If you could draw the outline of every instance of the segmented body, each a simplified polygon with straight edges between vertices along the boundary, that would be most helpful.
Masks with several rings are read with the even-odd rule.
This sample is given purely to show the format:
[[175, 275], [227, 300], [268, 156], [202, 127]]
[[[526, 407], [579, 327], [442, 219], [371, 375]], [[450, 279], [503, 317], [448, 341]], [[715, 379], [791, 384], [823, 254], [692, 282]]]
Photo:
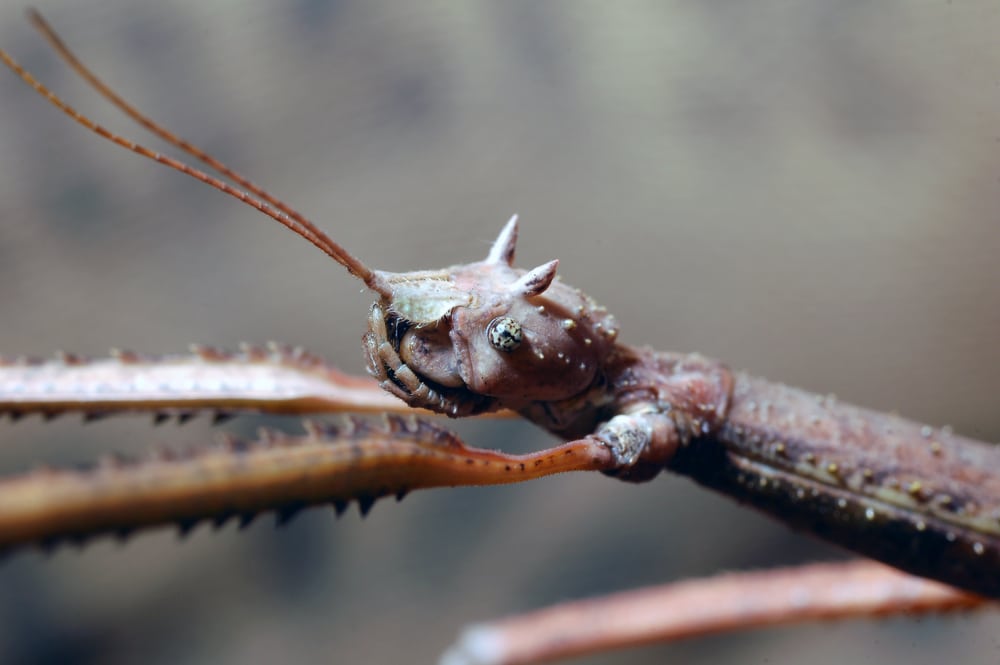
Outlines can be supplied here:
[[847, 405], [830, 396], [822, 396], [737, 373], [728, 416], [714, 433], [680, 448], [667, 467], [779, 518], [795, 527], [904, 570], [996, 598], [1000, 595], [1000, 448], [891, 415]]

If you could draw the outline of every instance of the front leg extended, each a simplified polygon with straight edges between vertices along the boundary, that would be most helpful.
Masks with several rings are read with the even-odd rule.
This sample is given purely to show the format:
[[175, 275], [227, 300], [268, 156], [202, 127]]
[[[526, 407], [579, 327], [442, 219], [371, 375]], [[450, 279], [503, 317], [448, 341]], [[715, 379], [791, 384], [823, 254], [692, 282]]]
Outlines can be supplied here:
[[1000, 564], [1000, 448], [953, 434], [948, 428], [936, 428], [845, 404], [830, 396], [820, 396], [728, 370], [706, 358], [624, 348], [609, 362], [607, 383], [612, 407], [620, 412], [597, 429], [594, 436], [608, 446], [619, 467], [604, 472], [628, 480], [644, 480], [663, 467], [759, 509], [796, 528], [898, 568], [996, 598], [1000, 596], [996, 572]]
[[[356, 500], [364, 513], [376, 498], [431, 487], [514, 483], [568, 471], [599, 470], [635, 481], [658, 473], [682, 440], [688, 418], [678, 418], [683, 412], [661, 403], [635, 399], [589, 435], [550, 449], [526, 455], [512, 455], [469, 447], [442, 429], [417, 418], [391, 418], [375, 426], [351, 419], [337, 424], [308, 424], [302, 436], [263, 431], [255, 442], [229, 439], [185, 454], [163, 452], [132, 461], [108, 458], [89, 468], [66, 470], [41, 469], [0, 480], [0, 550], [33, 543], [47, 545], [109, 533], [124, 535], [141, 528], [174, 523], [183, 532], [204, 519], [219, 525], [232, 518], [244, 524], [262, 511], [275, 511], [282, 522], [305, 506], [332, 503], [339, 513], [348, 501]], [[121, 383], [123, 394], [133, 392], [130, 387], [151, 380], [144, 364], [129, 357], [99, 366], [139, 372]], [[236, 357], [216, 358], [205, 352], [178, 365], [182, 370], [193, 363], [202, 373], [217, 366], [232, 368]], [[10, 371], [43, 371], [59, 381], [38, 380], [39, 387], [70, 386], [54, 365], [11, 365]], [[51, 390], [40, 390], [39, 402], [24, 401], [23, 391], [10, 391], [22, 400], [15, 405], [22, 412], [52, 412]], [[99, 405], [85, 400], [75, 408], [86, 412], [125, 409], [102, 393]], [[180, 360], [157, 364], [147, 368], [155, 377], [162, 366], [171, 371]], [[163, 410], [164, 403], [130, 404], [131, 409]], [[79, 364], [72, 366], [82, 371], [95, 365]], [[320, 402], [315, 396], [305, 399], [309, 403]], [[283, 390], [271, 397], [288, 397]]]
[[729, 410], [734, 382], [732, 372], [723, 364], [700, 355], [658, 352], [651, 349], [620, 346], [613, 353], [600, 380], [586, 393], [573, 399], [554, 403], [535, 403], [520, 411], [523, 416], [568, 440], [581, 437], [607, 447], [614, 461], [613, 467], [602, 470], [605, 474], [633, 482], [647, 481], [663, 470], [679, 448], [697, 438], [716, 431], [724, 424]]
[[420, 418], [392, 416], [379, 423], [353, 419], [330, 423], [305, 422], [305, 433], [297, 436], [262, 429], [256, 440], [244, 441], [231, 436], [217, 444], [184, 453], [163, 451], [135, 461], [109, 456], [93, 466], [75, 469], [44, 468], [0, 480], [0, 551], [31, 544], [47, 547], [67, 541], [79, 543], [102, 534], [128, 535], [139, 529], [173, 523], [183, 534], [201, 521], [210, 521], [217, 527], [232, 519], [245, 526], [261, 512], [274, 511], [281, 524], [306, 507], [332, 503], [338, 514], [353, 500], [365, 515], [375, 500], [386, 495], [401, 499], [409, 491], [422, 488], [516, 483], [567, 471], [604, 470], [615, 465], [607, 448], [591, 440], [571, 442], [532, 454], [513, 455], [466, 446], [457, 436]]
[[597, 429], [589, 438], [603, 445], [609, 450], [615, 465], [603, 473], [625, 480], [639, 482], [651, 479], [661, 471], [680, 445], [681, 435], [670, 409], [666, 409], [661, 405], [649, 403], [639, 403], [629, 407], [627, 412], [616, 415]]

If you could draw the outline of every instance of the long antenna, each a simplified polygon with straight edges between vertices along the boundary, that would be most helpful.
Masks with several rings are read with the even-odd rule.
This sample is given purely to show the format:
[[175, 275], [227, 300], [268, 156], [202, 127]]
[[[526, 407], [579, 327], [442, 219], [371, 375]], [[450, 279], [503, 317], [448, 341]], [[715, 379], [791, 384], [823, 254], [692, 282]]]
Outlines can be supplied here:
[[0, 60], [48, 101], [78, 123], [102, 137], [130, 151], [179, 171], [227, 194], [258, 210], [310, 242], [376, 291], [380, 290], [376, 273], [367, 267], [305, 217], [289, 206], [206, 152], [162, 127], [117, 94], [86, 67], [70, 50], [37, 10], [29, 9], [28, 18], [70, 67], [109, 101], [141, 125], [167, 142], [185, 151], [240, 185], [241, 189], [194, 167], [115, 134], [76, 110], [36, 79], [5, 51], [0, 48]]

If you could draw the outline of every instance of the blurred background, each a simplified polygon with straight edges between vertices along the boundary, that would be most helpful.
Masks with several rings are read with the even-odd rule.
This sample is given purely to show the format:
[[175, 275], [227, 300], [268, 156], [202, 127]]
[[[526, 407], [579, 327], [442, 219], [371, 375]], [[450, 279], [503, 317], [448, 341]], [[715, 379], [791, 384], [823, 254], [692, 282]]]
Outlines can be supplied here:
[[[291, 202], [369, 264], [395, 270], [438, 267], [480, 258], [510, 213], [522, 214], [520, 266], [559, 257], [562, 276], [617, 313], [626, 342], [708, 354], [767, 377], [994, 441], [1000, 440], [996, 374], [1000, 371], [1000, 7], [994, 2], [725, 2], [338, 2], [43, 0], [39, 7], [85, 60], [139, 107]], [[54, 553], [19, 552], [0, 565], [0, 663], [431, 663], [465, 624], [574, 598], [719, 572], [842, 557], [840, 553], [672, 477], [633, 487], [599, 476], [577, 476], [506, 488], [425, 492], [376, 507], [366, 520], [313, 509], [282, 530], [265, 518], [247, 531], [198, 529], [184, 542], [169, 530]], [[111, 346], [175, 353], [194, 341], [225, 346], [274, 339], [305, 346], [352, 372], [363, 372], [360, 344], [370, 297], [336, 265], [305, 242], [225, 196], [98, 140], [50, 108], [12, 75], [0, 76], [0, 353], [49, 355], [58, 349], [101, 355]], [[1000, 617], [982, 616], [844, 623], [748, 633], [580, 659], [580, 663], [997, 663]], [[0, 467], [9, 474], [41, 463], [78, 464], [109, 450], [138, 454], [157, 443], [201, 444], [214, 435], [205, 421], [153, 430], [145, 419], [117, 419], [84, 427], [71, 419], [3, 425]], [[0, 42], [46, 83], [116, 131], [146, 138], [72, 76], [25, 21], [18, 3], [0, 3]], [[469, 443], [515, 451], [541, 448], [551, 441], [527, 425], [461, 422]], [[229, 429], [250, 433], [260, 422], [247, 418]]]

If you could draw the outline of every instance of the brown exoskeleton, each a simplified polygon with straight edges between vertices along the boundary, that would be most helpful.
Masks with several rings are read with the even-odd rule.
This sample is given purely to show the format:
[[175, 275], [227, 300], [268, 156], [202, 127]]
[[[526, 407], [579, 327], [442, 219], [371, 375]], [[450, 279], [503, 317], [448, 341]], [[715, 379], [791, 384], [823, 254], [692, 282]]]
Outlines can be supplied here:
[[[696, 356], [662, 353], [617, 344], [614, 321], [582, 294], [554, 280], [555, 262], [526, 272], [512, 268], [516, 226], [510, 222], [484, 261], [439, 271], [394, 275], [369, 270], [314, 228], [301, 222], [300, 234], [326, 249], [381, 296], [372, 310], [365, 345], [370, 370], [387, 390], [412, 405], [455, 416], [508, 408], [583, 446], [561, 449], [567, 454], [591, 456], [590, 467], [634, 479], [646, 479], [666, 466], [689, 472], [705, 483], [772, 510], [788, 520], [917, 572], [932, 575], [983, 593], [996, 593], [987, 580], [996, 560], [995, 484], [987, 470], [997, 467], [994, 453], [943, 431], [927, 430], [896, 419], [858, 410], [734, 373], [717, 363]], [[83, 490], [64, 499], [79, 511], [55, 530], [23, 536], [25, 540], [48, 540], [172, 521], [185, 525], [200, 517], [248, 516], [268, 506], [294, 511], [301, 503], [359, 498], [363, 505], [375, 495], [399, 493], [421, 485], [419, 465], [352, 485], [345, 481], [303, 497], [290, 493], [220, 505], [209, 501], [192, 480], [212, 464], [262, 469], [281, 460], [280, 450], [248, 450], [237, 442], [224, 452], [104, 470], [100, 473], [24, 479], [56, 497], [61, 481]], [[456, 468], [463, 464], [501, 465], [499, 476], [519, 473], [513, 457], [478, 457], [449, 438], [437, 448], [422, 439], [422, 424], [393, 425], [402, 440], [413, 434], [416, 451], [456, 453], [437, 470], [443, 484], [464, 482]], [[181, 512], [154, 512], [126, 492], [96, 511], [82, 495], [127, 488], [129, 478], [155, 481], [145, 502], [165, 497], [167, 484], [187, 482], [191, 493]], [[14, 365], [12, 384], [24, 387], [36, 367]], [[356, 439], [356, 432], [318, 430], [309, 436]], [[225, 364], [236, 359], [204, 352], [200, 360]], [[120, 364], [140, 369], [145, 360], [125, 354]], [[337, 461], [340, 470], [355, 470], [357, 460]], [[889, 537], [875, 544], [868, 536], [875, 529]], [[64, 358], [62, 365], [86, 367], [86, 363]], [[87, 410], [113, 409], [88, 402]], [[375, 455], [371, 468], [377, 472], [382, 461]], [[261, 353], [247, 352], [248, 360], [260, 360]], [[73, 406], [47, 406], [50, 413]], [[362, 452], [376, 450], [366, 440]], [[62, 379], [52, 376], [46, 388]]]
[[[369, 372], [388, 390], [412, 406], [425, 408], [454, 417], [507, 408], [518, 411], [536, 403], [559, 403], [580, 398], [596, 382], [618, 331], [613, 318], [583, 293], [556, 280], [557, 261], [551, 261], [527, 272], [513, 267], [518, 219], [509, 220], [484, 261], [433, 271], [392, 274], [377, 271], [369, 284], [382, 298], [371, 310], [368, 333], [364, 337]], [[567, 418], [553, 413], [552, 427], [557, 429]]]
[[503, 409], [511, 409], [566, 439], [590, 435], [613, 453], [615, 466], [608, 473], [646, 480], [659, 472], [680, 443], [714, 430], [727, 409], [732, 377], [722, 366], [697, 356], [677, 357], [617, 345], [618, 328], [614, 317], [585, 294], [556, 279], [557, 260], [526, 271], [513, 267], [518, 218], [508, 221], [484, 261], [433, 271], [397, 274], [377, 272], [368, 283], [382, 298], [372, 308], [365, 343], [369, 372], [389, 391], [411, 405], [455, 417]]

